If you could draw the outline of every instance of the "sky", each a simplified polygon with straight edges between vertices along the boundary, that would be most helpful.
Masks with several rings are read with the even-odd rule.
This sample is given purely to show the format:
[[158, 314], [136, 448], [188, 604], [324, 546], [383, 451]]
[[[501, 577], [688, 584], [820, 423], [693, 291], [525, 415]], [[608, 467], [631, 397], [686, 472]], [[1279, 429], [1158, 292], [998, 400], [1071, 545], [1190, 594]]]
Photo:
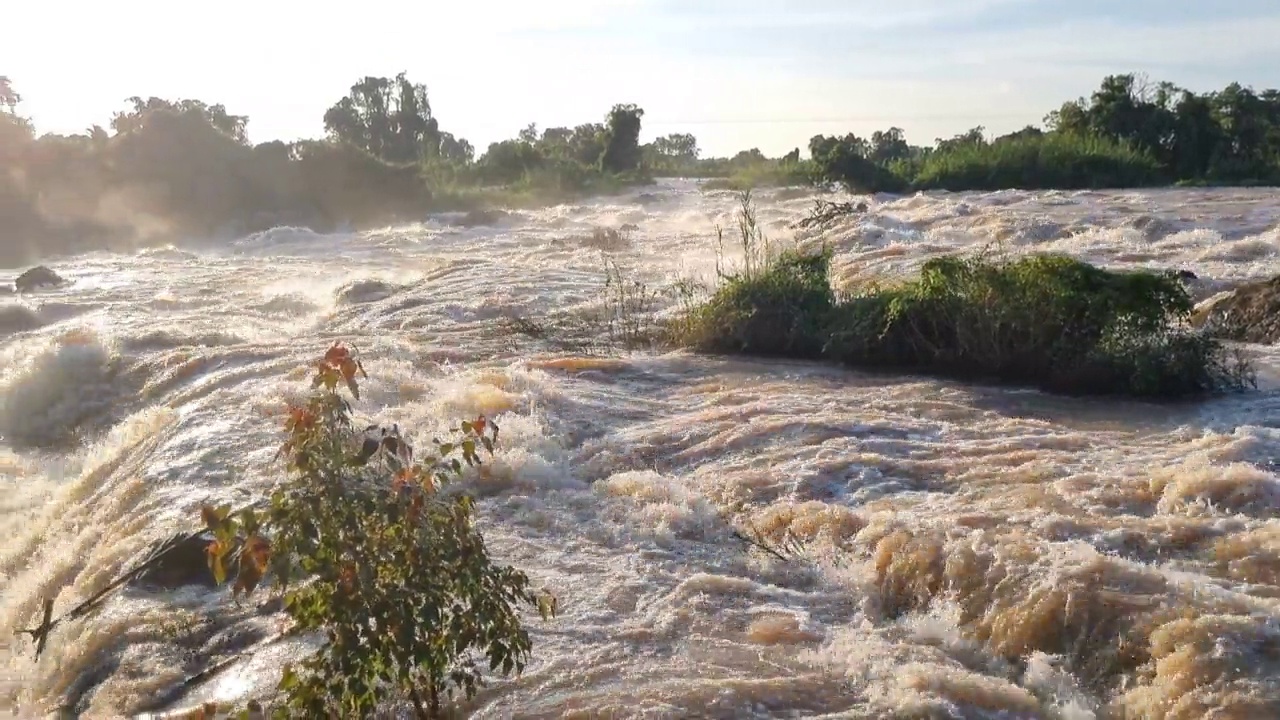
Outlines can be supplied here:
[[1280, 2], [1272, 0], [518, 0], [413, 1], [235, 0], [201, 3], [143, 0], [8, 0], [0, 10], [0, 70], [25, 98], [21, 110], [44, 132], [75, 133], [108, 121], [130, 95], [201, 99], [248, 117], [251, 141], [321, 137], [323, 112], [365, 75], [392, 76], [401, 71], [427, 86], [440, 127], [483, 148], [534, 122], [541, 128], [601, 121], [614, 103], [635, 103], [645, 109], [643, 139], [682, 131], [696, 134], [704, 155], [728, 155], [753, 146], [772, 156], [806, 145], [811, 136], [902, 127], [913, 144], [927, 144], [980, 125], [997, 134], [1038, 123], [1062, 102], [1090, 94], [1106, 74], [1137, 72], [1201, 92], [1236, 81], [1259, 88], [1280, 87]]

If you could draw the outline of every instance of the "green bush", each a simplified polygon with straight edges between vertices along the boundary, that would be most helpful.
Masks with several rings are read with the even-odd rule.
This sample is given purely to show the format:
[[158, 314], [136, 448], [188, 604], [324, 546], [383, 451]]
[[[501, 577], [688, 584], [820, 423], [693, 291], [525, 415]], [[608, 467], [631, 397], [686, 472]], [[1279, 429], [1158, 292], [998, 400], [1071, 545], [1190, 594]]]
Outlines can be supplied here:
[[834, 295], [827, 280], [830, 253], [805, 254], [794, 248], [777, 252], [758, 224], [751, 190], [739, 192], [740, 207], [736, 215], [737, 236], [742, 257], [741, 266], [731, 271], [724, 268], [725, 234], [717, 227], [718, 255], [717, 272], [721, 285], [704, 301], [699, 302], [686, 292], [682, 316], [667, 328], [673, 342], [705, 352], [750, 354], [763, 356], [818, 357], [823, 349], [822, 330], [834, 303]]
[[894, 288], [876, 289], [843, 300], [829, 317], [827, 355], [853, 366], [925, 371], [962, 378], [979, 378], [1034, 385], [1069, 394], [1123, 394], [1174, 398], [1241, 387], [1245, 376], [1232, 370], [1219, 343], [1184, 328], [1193, 304], [1179, 280], [1171, 274], [1108, 271], [1068, 257], [1047, 255], [1000, 261], [979, 257], [943, 257], [926, 262], [918, 279]]
[[805, 255], [793, 250], [782, 253], [759, 272], [726, 276], [722, 285], [706, 302], [693, 308], [678, 326], [682, 344], [707, 352], [810, 358], [817, 358], [823, 351], [823, 329], [834, 304], [834, 296], [827, 279], [830, 254]]
[[1159, 184], [1164, 181], [1159, 163], [1149, 155], [1116, 141], [1100, 137], [1050, 133], [1009, 138], [990, 143], [966, 143], [935, 151], [924, 157], [916, 167], [896, 166], [898, 172], [914, 172], [909, 178], [911, 187], [916, 190], [941, 189], [955, 191], [973, 190], [1026, 189], [1065, 189], [1139, 187]]
[[804, 254], [795, 249], [773, 254], [756, 225], [750, 195], [744, 193], [738, 219], [745, 260], [742, 271], [721, 275], [721, 283], [704, 301], [691, 303], [669, 330], [674, 343], [703, 352], [812, 359], [825, 357], [859, 368], [928, 373], [959, 378], [1024, 384], [1069, 394], [1120, 394], [1145, 397], [1175, 398], [1243, 388], [1252, 382], [1251, 370], [1239, 356], [1229, 357], [1221, 343], [1187, 328], [1193, 302], [1179, 279], [1171, 273], [1108, 271], [1068, 257], [1045, 255], [1002, 261], [984, 256], [935, 258], [925, 263], [918, 279], [887, 286], [869, 286], [847, 296], [837, 298], [829, 282], [830, 252]]
[[203, 509], [203, 518], [215, 538], [208, 550], [210, 567], [219, 583], [232, 563], [238, 569], [233, 593], [251, 593], [268, 573], [284, 594], [284, 608], [299, 630], [321, 632], [325, 644], [297, 670], [287, 667], [280, 685], [283, 695], [277, 715], [319, 717], [365, 717], [389, 698], [411, 698], [419, 717], [437, 717], [442, 704], [458, 687], [470, 698], [482, 681], [482, 660], [489, 671], [521, 672], [532, 645], [515, 606], [535, 606], [545, 617], [554, 611], [554, 601], [531, 591], [528, 577], [516, 569], [493, 564], [474, 522], [472, 498], [445, 485], [466, 467], [480, 464], [480, 450], [491, 452], [499, 429], [484, 418], [461, 423], [454, 441], [435, 443], [432, 452], [416, 457], [395, 428], [361, 439], [351, 423], [351, 408], [339, 389], [344, 386], [358, 399], [362, 366], [346, 349], [336, 344], [325, 356], [313, 381], [314, 392], [304, 405], [290, 407], [285, 426], [288, 436], [279, 453], [287, 462], [290, 473], [271, 495], [269, 509], [232, 514], [229, 507]]

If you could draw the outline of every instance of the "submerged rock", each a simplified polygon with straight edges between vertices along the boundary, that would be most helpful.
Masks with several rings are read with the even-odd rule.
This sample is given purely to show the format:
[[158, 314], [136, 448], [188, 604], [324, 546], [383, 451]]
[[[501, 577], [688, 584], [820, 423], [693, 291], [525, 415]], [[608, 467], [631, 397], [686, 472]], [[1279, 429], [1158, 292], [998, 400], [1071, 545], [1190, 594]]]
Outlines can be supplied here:
[[[138, 587], [162, 590], [173, 590], [181, 587], [196, 586], [212, 588], [216, 585], [213, 574], [208, 564], [206, 549], [213, 539], [210, 535], [204, 533], [192, 536], [179, 535], [157, 544], [151, 548], [152, 554], [172, 542], [172, 547], [164, 551], [163, 557], [155, 564], [134, 578], [129, 584]], [[229, 555], [226, 562], [228, 577], [233, 577], [238, 570], [233, 555]]]
[[1280, 275], [1267, 280], [1243, 285], [1228, 293], [1207, 301], [1194, 312], [1191, 321], [1193, 326], [1203, 329], [1210, 335], [1219, 339], [1250, 343], [1271, 344], [1280, 340]]
[[477, 209], [469, 212], [464, 216], [458, 220], [457, 225], [468, 228], [480, 226], [496, 226], [509, 217], [508, 213], [502, 210], [494, 209]]
[[348, 305], [372, 302], [384, 299], [397, 292], [400, 287], [379, 279], [363, 279], [350, 282], [342, 286], [335, 291], [335, 300], [340, 304]]
[[14, 282], [14, 287], [17, 292], [29, 292], [45, 287], [56, 287], [65, 284], [66, 280], [49, 268], [42, 265], [27, 270], [17, 277]]

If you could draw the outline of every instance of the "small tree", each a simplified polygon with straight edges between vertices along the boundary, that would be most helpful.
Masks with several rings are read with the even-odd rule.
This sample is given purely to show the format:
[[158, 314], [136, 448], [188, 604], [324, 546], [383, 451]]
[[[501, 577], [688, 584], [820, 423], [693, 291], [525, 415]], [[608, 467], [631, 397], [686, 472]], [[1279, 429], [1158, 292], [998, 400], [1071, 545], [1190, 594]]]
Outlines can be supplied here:
[[477, 654], [486, 660], [490, 671], [521, 672], [532, 648], [515, 606], [522, 602], [538, 609], [544, 618], [554, 614], [554, 598], [534, 593], [524, 572], [493, 564], [473, 520], [473, 500], [445, 484], [479, 462], [481, 449], [491, 454], [499, 428], [483, 417], [460, 425], [452, 442], [435, 441], [433, 451], [416, 457], [396, 428], [368, 428], [362, 445], [341, 387], [359, 399], [358, 376], [366, 377], [362, 365], [347, 348], [334, 344], [319, 363], [307, 403], [290, 407], [285, 424], [287, 438], [277, 455], [287, 460], [288, 476], [272, 493], [268, 510], [231, 513], [229, 507], [204, 507], [202, 517], [215, 537], [208, 550], [210, 568], [221, 584], [231, 562], [238, 566], [232, 594], [252, 593], [268, 573], [284, 594], [284, 607], [300, 630], [323, 632], [325, 644], [297, 670], [286, 668], [280, 686], [285, 693], [276, 715], [361, 717], [369, 715], [382, 701], [399, 696], [411, 698], [419, 717], [438, 717], [443, 699], [460, 687], [469, 699], [483, 680]]

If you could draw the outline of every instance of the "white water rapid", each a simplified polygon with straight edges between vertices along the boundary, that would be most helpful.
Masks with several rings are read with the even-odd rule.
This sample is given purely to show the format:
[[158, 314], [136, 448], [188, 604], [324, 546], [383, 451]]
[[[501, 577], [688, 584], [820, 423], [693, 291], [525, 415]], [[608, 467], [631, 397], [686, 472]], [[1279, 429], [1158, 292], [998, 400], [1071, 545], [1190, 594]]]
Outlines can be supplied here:
[[[83, 718], [132, 716], [203, 666], [274, 631], [277, 621], [192, 589], [162, 595], [127, 589], [95, 613], [57, 627], [40, 662], [16, 628], [32, 626], [42, 598], [57, 592], [60, 612], [104, 586], [155, 541], [195, 525], [203, 501], [242, 503], [269, 487], [280, 404], [304, 391], [305, 367], [336, 338], [356, 345], [371, 376], [360, 412], [427, 435], [483, 412], [504, 429], [491, 477], [478, 484], [485, 537], [500, 561], [517, 565], [559, 596], [560, 617], [530, 623], [535, 657], [521, 679], [492, 682], [464, 711], [477, 718], [646, 717], [1274, 718], [1280, 715], [1280, 481], [1271, 462], [1280, 459], [1280, 352], [1252, 346], [1261, 388], [1246, 395], [1172, 406], [1078, 399], [917, 377], [865, 375], [819, 364], [640, 353], [590, 358], [538, 348], [495, 330], [504, 316], [537, 316], [597, 302], [604, 273], [593, 229], [638, 226], [612, 255], [633, 274], [655, 283], [715, 272], [714, 224], [734, 228], [735, 196], [669, 180], [626, 196], [509, 214], [492, 226], [462, 228], [441, 217], [416, 226], [337, 236], [284, 227], [216, 247], [92, 255], [49, 264], [72, 282], [62, 288], [0, 299], [0, 713], [42, 718], [64, 704]], [[1106, 266], [1193, 270], [1203, 297], [1242, 281], [1280, 275], [1280, 197], [1273, 190], [1162, 190], [1134, 192], [1007, 192], [870, 198], [871, 210], [812, 236], [790, 229], [813, 205], [800, 191], [761, 191], [755, 199], [768, 236], [835, 247], [834, 281], [914, 273], [927, 258], [999, 242], [1007, 252], [1065, 252]], [[275, 684], [281, 663], [298, 649], [272, 645], [194, 689], [181, 703], [245, 698]], [[786, 562], [748, 550], [730, 535], [730, 519], [810, 540], [805, 559]]]

